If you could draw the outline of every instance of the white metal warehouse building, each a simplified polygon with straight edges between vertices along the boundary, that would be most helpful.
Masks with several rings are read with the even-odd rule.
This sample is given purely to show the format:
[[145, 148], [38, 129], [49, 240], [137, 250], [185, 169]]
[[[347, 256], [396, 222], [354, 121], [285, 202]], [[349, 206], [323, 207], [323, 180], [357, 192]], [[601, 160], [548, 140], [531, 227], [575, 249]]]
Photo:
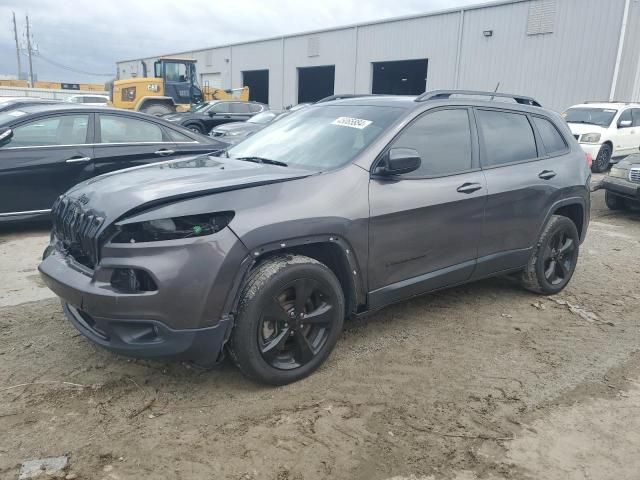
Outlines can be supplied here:
[[[493, 91], [499, 83], [499, 91], [533, 96], [545, 106], [557, 110], [588, 100], [640, 101], [640, 0], [511, 0], [412, 16], [184, 52], [168, 52], [162, 55], [195, 58], [201, 83], [226, 88], [251, 87], [252, 99], [267, 102], [275, 109], [305, 101], [314, 101], [330, 94], [375, 93], [418, 94], [426, 90], [455, 88]], [[117, 62], [118, 78], [127, 78], [142, 74], [142, 60], [153, 70], [152, 64], [158, 57]]]

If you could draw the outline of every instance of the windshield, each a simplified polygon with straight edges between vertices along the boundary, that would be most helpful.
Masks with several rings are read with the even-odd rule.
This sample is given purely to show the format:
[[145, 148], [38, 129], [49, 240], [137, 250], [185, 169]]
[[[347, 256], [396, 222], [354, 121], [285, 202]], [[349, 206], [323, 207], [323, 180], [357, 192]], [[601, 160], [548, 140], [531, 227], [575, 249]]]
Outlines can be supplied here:
[[256, 157], [284, 163], [293, 166], [325, 170], [335, 168], [345, 164], [353, 159], [370, 144], [403, 113], [403, 109], [392, 107], [364, 106], [327, 105], [310, 107], [299, 111], [269, 125], [238, 145], [228, 150], [229, 158], [241, 158]]
[[578, 123], [591, 124], [606, 127], [610, 126], [617, 112], [617, 109], [595, 108], [570, 108], [562, 115], [567, 123]]
[[257, 114], [248, 120], [246, 121], [249, 123], [262, 124], [266, 124], [273, 120], [276, 115], [276, 113], [268, 111]]

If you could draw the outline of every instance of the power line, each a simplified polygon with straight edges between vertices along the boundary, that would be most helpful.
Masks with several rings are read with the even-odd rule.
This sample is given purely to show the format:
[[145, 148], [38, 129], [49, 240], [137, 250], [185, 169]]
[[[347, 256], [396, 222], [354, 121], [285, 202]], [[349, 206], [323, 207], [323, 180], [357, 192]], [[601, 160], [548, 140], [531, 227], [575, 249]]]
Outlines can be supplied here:
[[62, 69], [75, 73], [93, 76], [113, 77], [115, 75], [112, 73], [100, 73], [90, 72], [72, 67], [67, 66], [56, 61], [50, 59], [45, 56], [39, 51], [34, 54], [39, 58], [50, 64]]

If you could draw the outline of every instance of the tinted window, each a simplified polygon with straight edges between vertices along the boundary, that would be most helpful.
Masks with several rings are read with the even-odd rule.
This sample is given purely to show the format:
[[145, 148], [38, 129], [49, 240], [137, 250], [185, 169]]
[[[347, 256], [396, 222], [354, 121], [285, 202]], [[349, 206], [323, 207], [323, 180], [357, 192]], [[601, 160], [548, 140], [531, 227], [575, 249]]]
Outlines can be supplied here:
[[11, 140], [6, 146], [11, 147], [84, 144], [86, 141], [89, 115], [66, 115], [64, 116], [53, 117], [36, 120], [13, 128], [14, 134]]
[[231, 113], [250, 113], [249, 104], [245, 103], [231, 103], [230, 108]]
[[410, 148], [416, 150], [420, 155], [422, 162], [419, 169], [406, 175], [414, 177], [446, 175], [470, 170], [472, 166], [470, 123], [467, 110], [461, 109], [448, 109], [426, 114], [406, 128], [393, 144], [391, 148]]
[[229, 103], [225, 102], [221, 102], [214, 105], [211, 109], [213, 112], [218, 113], [229, 113]]
[[538, 117], [533, 117], [533, 120], [540, 135], [547, 154], [550, 155], [556, 154], [566, 150], [567, 146], [563, 138], [554, 125], [549, 120]]
[[100, 122], [101, 143], [120, 143], [143, 142], [163, 142], [163, 137], [162, 130], [159, 126], [149, 122], [128, 117], [113, 115], [100, 115]]
[[626, 127], [621, 127], [621, 122], [628, 121], [632, 121], [632, 113], [631, 109], [628, 109], [621, 114], [618, 121], [618, 126], [621, 128], [628, 128], [628, 126]]
[[482, 110], [477, 110], [479, 126], [484, 143], [484, 151], [483, 166], [495, 166], [515, 162], [536, 159], [537, 152], [533, 130], [526, 116], [521, 114]]
[[636, 127], [640, 126], [640, 109], [633, 109], [632, 113], [633, 121], [633, 126]]
[[259, 112], [260, 112], [263, 110], [263, 106], [259, 104], [250, 104], [250, 111], [254, 113]]
[[172, 129], [167, 129], [167, 130], [172, 141], [181, 142], [193, 142], [195, 141], [191, 138], [183, 134]]

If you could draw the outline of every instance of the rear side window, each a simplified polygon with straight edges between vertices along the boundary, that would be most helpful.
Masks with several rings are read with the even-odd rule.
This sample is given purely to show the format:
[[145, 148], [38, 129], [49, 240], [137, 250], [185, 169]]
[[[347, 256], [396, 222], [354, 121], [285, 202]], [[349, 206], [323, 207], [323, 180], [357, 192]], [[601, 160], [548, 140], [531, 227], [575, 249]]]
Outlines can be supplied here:
[[152, 142], [163, 142], [163, 137], [162, 129], [157, 125], [146, 121], [128, 117], [113, 115], [100, 115], [100, 123], [101, 143], [129, 143]]
[[248, 113], [250, 112], [249, 108], [249, 104], [245, 103], [232, 103], [230, 107], [231, 114], [232, 113]]
[[449, 175], [470, 170], [472, 166], [472, 153], [470, 125], [468, 111], [464, 109], [447, 109], [426, 114], [407, 127], [393, 144], [391, 148], [410, 148], [419, 152], [421, 159], [421, 168], [403, 176], [410, 177], [425, 177]]
[[483, 166], [488, 167], [535, 159], [538, 155], [533, 130], [526, 116], [521, 114], [497, 111], [483, 110], [477, 110], [477, 116], [484, 147]]
[[229, 113], [229, 103], [223, 102], [215, 104], [212, 108], [212, 111], [216, 113]]
[[539, 117], [533, 117], [533, 120], [540, 135], [547, 154], [550, 155], [558, 154], [564, 152], [567, 148], [565, 141], [557, 129], [549, 120]]

